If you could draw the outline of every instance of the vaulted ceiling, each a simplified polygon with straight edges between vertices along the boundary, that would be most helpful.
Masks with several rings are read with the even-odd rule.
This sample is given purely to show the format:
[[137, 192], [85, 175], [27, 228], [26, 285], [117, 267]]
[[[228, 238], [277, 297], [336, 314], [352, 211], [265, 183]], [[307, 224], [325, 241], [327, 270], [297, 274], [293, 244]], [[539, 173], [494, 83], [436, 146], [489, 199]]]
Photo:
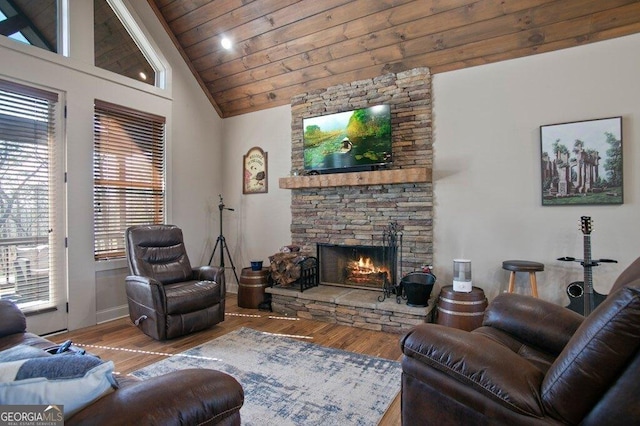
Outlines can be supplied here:
[[[640, 0], [302, 0], [148, 0], [221, 117], [227, 117], [287, 104], [294, 95], [343, 83], [425, 66], [437, 73], [571, 47], [640, 32]], [[220, 41], [225, 35], [235, 43], [231, 50], [222, 49]]]

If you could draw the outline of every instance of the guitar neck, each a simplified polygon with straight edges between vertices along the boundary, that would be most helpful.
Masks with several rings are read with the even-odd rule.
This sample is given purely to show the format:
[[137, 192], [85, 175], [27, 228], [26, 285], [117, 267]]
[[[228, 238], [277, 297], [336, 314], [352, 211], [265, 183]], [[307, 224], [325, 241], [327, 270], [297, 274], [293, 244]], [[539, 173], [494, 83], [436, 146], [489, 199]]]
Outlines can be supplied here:
[[591, 293], [593, 288], [592, 275], [592, 271], [591, 246], [590, 235], [588, 234], [583, 236], [584, 248], [584, 255], [583, 259], [584, 265], [584, 276], [585, 290]]
[[585, 234], [583, 238], [584, 246], [584, 258], [583, 262], [584, 272], [584, 317], [588, 316], [595, 308], [593, 289], [591, 255], [591, 247], [590, 234]]

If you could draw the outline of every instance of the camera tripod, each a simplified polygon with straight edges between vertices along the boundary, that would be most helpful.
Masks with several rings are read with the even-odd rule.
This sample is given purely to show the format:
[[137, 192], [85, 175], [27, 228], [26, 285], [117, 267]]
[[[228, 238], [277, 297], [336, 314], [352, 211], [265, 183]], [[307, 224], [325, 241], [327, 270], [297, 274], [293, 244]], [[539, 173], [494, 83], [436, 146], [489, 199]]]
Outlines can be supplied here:
[[225, 238], [223, 234], [223, 217], [222, 213], [224, 209], [225, 210], [234, 211], [234, 209], [225, 207], [222, 196], [219, 194], [220, 201], [218, 206], [219, 210], [220, 220], [219, 222], [220, 226], [220, 233], [217, 239], [210, 257], [208, 264], [211, 265], [214, 256], [217, 248], [220, 246], [220, 262], [219, 266], [223, 269], [225, 268], [224, 253], [226, 252], [234, 274], [237, 284], [239, 284], [238, 275], [237, 277], [236, 269], [230, 254]]

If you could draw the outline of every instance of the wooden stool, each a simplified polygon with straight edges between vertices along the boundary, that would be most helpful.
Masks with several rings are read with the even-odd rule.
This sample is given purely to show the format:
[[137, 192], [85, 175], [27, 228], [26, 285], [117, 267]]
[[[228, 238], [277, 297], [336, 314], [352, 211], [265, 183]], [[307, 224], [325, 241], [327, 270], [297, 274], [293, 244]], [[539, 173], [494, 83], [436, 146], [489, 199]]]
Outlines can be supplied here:
[[515, 280], [517, 272], [528, 272], [529, 276], [531, 291], [533, 297], [538, 297], [537, 284], [535, 272], [544, 270], [544, 264], [538, 262], [519, 260], [508, 260], [502, 262], [502, 268], [506, 270], [511, 271], [509, 281], [508, 292], [513, 293], [515, 289]]

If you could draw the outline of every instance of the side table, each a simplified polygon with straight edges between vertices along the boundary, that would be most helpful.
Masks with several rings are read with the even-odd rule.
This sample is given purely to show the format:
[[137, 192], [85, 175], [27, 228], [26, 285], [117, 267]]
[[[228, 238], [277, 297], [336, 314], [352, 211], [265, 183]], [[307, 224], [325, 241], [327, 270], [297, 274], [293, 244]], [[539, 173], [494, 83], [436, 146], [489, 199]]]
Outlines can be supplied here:
[[453, 285], [442, 287], [438, 300], [436, 316], [437, 315], [436, 323], [443, 325], [468, 331], [472, 331], [482, 325], [484, 313], [488, 303], [483, 290], [478, 287], [473, 286], [471, 292], [459, 292], [453, 291]]
[[244, 308], [257, 309], [259, 304], [263, 302], [265, 298], [265, 288], [269, 286], [270, 272], [269, 268], [264, 267], [260, 270], [256, 271], [249, 267], [242, 269], [238, 287], [238, 306]]

